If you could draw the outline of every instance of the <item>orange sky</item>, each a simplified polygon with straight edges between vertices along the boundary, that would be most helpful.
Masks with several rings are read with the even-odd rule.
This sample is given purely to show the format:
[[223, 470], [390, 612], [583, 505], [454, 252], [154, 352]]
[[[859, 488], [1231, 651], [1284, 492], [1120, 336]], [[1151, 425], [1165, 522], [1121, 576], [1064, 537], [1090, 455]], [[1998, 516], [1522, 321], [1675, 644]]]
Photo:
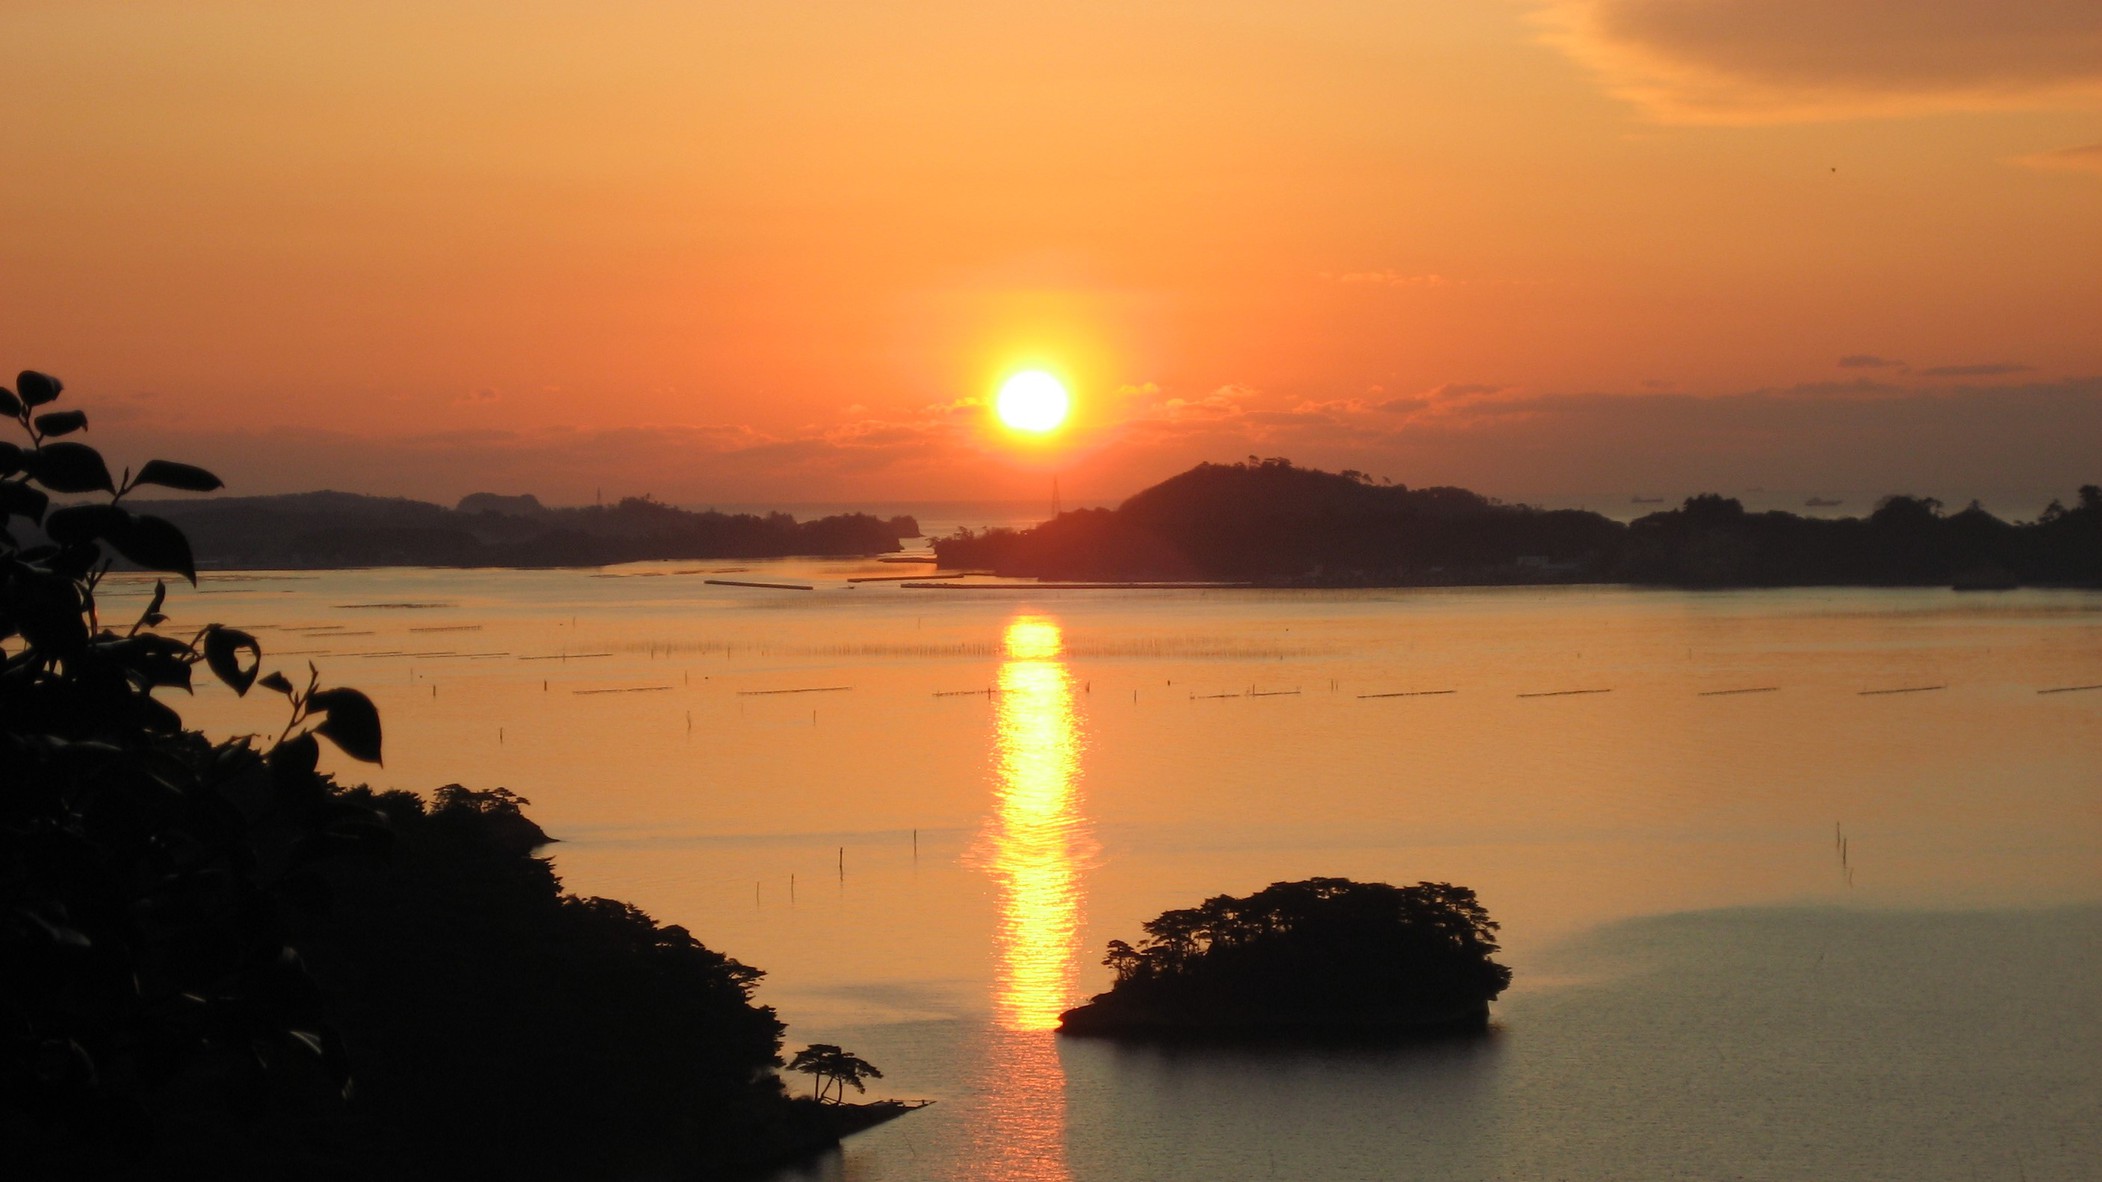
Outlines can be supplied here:
[[[0, 365], [63, 376], [114, 458], [164, 454], [216, 465], [239, 493], [331, 486], [448, 499], [484, 488], [564, 502], [646, 492], [679, 503], [1035, 496], [1057, 470], [1073, 498], [1117, 498], [1194, 462], [1256, 453], [1517, 497], [1751, 486], [2067, 493], [2102, 469], [2102, 7], [2089, 0], [1395, 0], [1335, 4], [663, 3], [14, 3], [0, 11]], [[1075, 388], [1079, 420], [1055, 445], [1016, 448], [987, 430], [982, 405], [1003, 373], [1026, 362], [1061, 370]]]

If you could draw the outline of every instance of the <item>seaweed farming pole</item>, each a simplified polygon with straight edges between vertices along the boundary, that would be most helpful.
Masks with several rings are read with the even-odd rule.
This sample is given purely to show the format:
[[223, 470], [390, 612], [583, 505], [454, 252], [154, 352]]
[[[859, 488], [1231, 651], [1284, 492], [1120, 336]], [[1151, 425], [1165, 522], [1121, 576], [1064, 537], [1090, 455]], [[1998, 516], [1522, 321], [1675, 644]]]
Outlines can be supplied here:
[[1867, 690], [1858, 691], [1857, 696], [1875, 696], [1920, 693], [1942, 690], [1948, 688], [1946, 684]]

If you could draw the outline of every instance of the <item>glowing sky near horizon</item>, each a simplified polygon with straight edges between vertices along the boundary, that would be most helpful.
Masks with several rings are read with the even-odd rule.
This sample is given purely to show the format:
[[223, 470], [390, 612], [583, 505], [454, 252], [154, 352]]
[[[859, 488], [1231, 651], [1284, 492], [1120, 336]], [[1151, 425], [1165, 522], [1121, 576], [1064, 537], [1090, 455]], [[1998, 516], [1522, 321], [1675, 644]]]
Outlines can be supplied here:
[[[331, 487], [449, 499], [483, 488], [570, 502], [647, 492], [675, 502], [1035, 496], [1052, 468], [1073, 497], [1119, 497], [1197, 461], [1258, 454], [1518, 497], [1587, 489], [1871, 486], [1966, 496], [2014, 470], [2056, 490], [2102, 478], [2086, 455], [2102, 424], [2102, 7], [2033, 0], [1524, 0], [1031, 6], [1015, 4], [442, 3], [138, 4], [11, 4], [0, 15], [0, 364], [58, 373], [116, 457], [179, 456], [222, 469], [235, 493]], [[985, 411], [1001, 376], [1026, 365], [1059, 371], [1077, 408], [1053, 447], [1018, 450]]]

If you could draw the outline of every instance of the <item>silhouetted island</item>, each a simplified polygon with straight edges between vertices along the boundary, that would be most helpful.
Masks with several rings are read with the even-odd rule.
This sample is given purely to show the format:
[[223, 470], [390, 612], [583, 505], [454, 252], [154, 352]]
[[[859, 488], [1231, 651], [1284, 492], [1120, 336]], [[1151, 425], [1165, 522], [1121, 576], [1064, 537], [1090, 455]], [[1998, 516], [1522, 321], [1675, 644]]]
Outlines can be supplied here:
[[1335, 878], [1275, 883], [1247, 897], [1216, 896], [1193, 909], [1168, 911], [1143, 926], [1148, 936], [1137, 946], [1112, 940], [1104, 963], [1117, 972], [1112, 989], [1061, 1015], [1061, 1031], [1073, 1035], [1136, 1036], [1343, 1034], [1362, 1037], [1403, 1037], [1476, 1032], [1486, 1029], [1490, 1002], [1510, 984], [1511, 970], [1491, 959], [1497, 927], [1468, 888], [1427, 882], [1405, 887]]
[[388, 565], [525, 568], [591, 566], [650, 560], [748, 559], [794, 556], [865, 556], [896, 551], [901, 539], [921, 534], [912, 517], [879, 518], [858, 512], [801, 521], [786, 513], [755, 514], [684, 510], [643, 497], [624, 498], [613, 505], [549, 508], [532, 495], [469, 494], [455, 509], [415, 500], [326, 491], [285, 495], [139, 502], [136, 507], [171, 521], [191, 538], [199, 569], [314, 569]]
[[1933, 498], [1886, 496], [1867, 518], [1818, 519], [1777, 511], [1750, 513], [1735, 499], [1707, 493], [1626, 524], [1589, 512], [1505, 504], [1464, 489], [1380, 484], [1360, 472], [1331, 473], [1253, 457], [1246, 463], [1200, 465], [1128, 498], [1117, 509], [1072, 510], [1027, 530], [962, 531], [934, 542], [942, 566], [1061, 581], [1245, 581], [1271, 586], [1412, 586], [1607, 582], [1704, 587], [1824, 585], [1942, 585], [1981, 589], [2018, 585], [2102, 586], [2102, 487], [2085, 485], [2071, 508], [2054, 501], [2032, 523], [2006, 523], [1975, 504], [1951, 515]]

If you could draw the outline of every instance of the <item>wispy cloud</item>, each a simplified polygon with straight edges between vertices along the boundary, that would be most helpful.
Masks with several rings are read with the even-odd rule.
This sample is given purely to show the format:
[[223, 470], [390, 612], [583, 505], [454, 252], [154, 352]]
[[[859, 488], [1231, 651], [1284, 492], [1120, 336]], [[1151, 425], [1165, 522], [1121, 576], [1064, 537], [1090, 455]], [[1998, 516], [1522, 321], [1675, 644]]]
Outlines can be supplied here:
[[1849, 354], [1838, 359], [1837, 365], [1842, 368], [1904, 368], [1906, 363], [1901, 360], [1886, 358], [1870, 354]]
[[1923, 376], [1938, 378], [1965, 377], [1995, 377], [2034, 372], [2034, 367], [2020, 363], [1997, 362], [1993, 363], [1950, 365], [1927, 368], [1919, 371]]
[[1542, 0], [1537, 12], [1550, 40], [1595, 72], [1607, 88], [1662, 122], [1754, 124], [1908, 115], [1925, 112], [2092, 105], [2102, 100], [2102, 5], [2088, 0]]
[[2043, 152], [2016, 158], [2015, 163], [2032, 168], [2049, 171], [2066, 171], [2102, 174], [2102, 143], [2093, 143]]
[[1455, 282], [1442, 275], [1433, 273], [1406, 273], [1388, 269], [1350, 272], [1337, 274], [1324, 274], [1322, 278], [1346, 285], [1363, 285], [1396, 288], [1433, 288], [1447, 286]]

